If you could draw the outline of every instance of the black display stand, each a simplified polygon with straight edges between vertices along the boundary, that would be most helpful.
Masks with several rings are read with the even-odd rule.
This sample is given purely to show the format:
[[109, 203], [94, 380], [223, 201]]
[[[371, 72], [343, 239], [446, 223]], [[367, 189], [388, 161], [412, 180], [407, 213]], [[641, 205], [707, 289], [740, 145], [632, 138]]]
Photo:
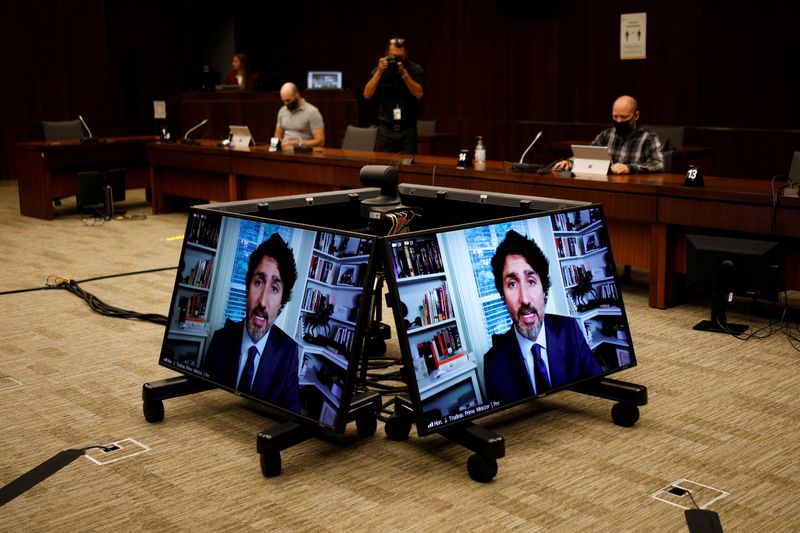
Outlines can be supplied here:
[[[383, 408], [380, 393], [366, 391], [369, 357], [381, 357], [386, 351], [386, 340], [391, 337], [391, 327], [381, 322], [383, 288], [385, 280], [382, 262], [387, 261], [376, 244], [371, 266], [374, 277], [371, 287], [366, 287], [362, 295], [369, 300], [360, 309], [368, 314], [370, 321], [365, 330], [359, 360], [351, 361], [355, 383], [353, 397], [346, 411], [339, 410], [340, 422], [336, 429], [341, 429], [347, 423], [355, 421], [359, 435], [363, 437], [373, 435], [377, 429], [377, 417]], [[396, 169], [392, 177], [392, 167], [368, 166], [362, 170], [362, 183], [367, 186], [381, 185], [381, 195], [360, 200], [361, 217], [369, 220], [367, 230], [356, 231], [377, 237], [400, 234], [403, 227], [397, 227], [396, 210], [405, 211], [403, 220], [413, 220], [405, 217], [412, 208], [403, 207], [398, 196]], [[467, 471], [473, 480], [486, 483], [492, 480], [498, 472], [497, 460], [505, 456], [505, 441], [502, 436], [471, 421], [465, 421], [439, 429], [436, 433], [474, 452], [467, 460]], [[281, 451], [331, 430], [315, 421], [297, 417], [259, 433], [256, 442], [262, 473], [266, 478], [281, 474]], [[594, 378], [573, 385], [565, 389], [614, 401], [611, 416], [614, 423], [624, 427], [632, 427], [639, 419], [639, 406], [647, 404], [647, 388], [641, 385], [605, 378]], [[144, 416], [148, 422], [158, 422], [164, 419], [163, 400], [211, 389], [216, 386], [197, 378], [181, 376], [143, 385]], [[392, 401], [394, 409], [384, 426], [386, 436], [392, 440], [404, 440], [409, 437], [412, 425], [422, 419], [422, 404], [408, 395], [398, 395]], [[487, 204], [487, 194], [460, 190], [459, 195], [478, 194], [472, 202], [476, 205], [489, 205], [485, 214], [492, 219], [500, 217], [499, 210], [510, 205], [520, 205], [521, 212], [533, 206], [527, 197], [499, 198]], [[315, 202], [306, 197], [285, 197], [287, 218], [298, 216], [294, 210], [309, 207]], [[407, 360], [401, 367], [402, 380], [408, 385], [415, 381], [413, 365]], [[316, 226], [324, 226], [326, 221], [324, 205], [337, 206], [344, 202], [325, 204], [321, 202], [314, 214], [320, 221]], [[444, 209], [444, 204], [432, 203], [446, 200], [447, 192], [438, 190], [429, 198], [431, 205]], [[261, 201], [256, 205], [260, 214], [270, 209], [270, 203]], [[347, 205], [359, 200], [358, 194], [348, 192]], [[440, 219], [443, 225], [455, 223], [449, 216]], [[541, 209], [563, 209], [560, 199], [558, 205]], [[401, 303], [388, 300], [388, 305], [395, 307]], [[384, 186], [395, 192], [394, 196], [383, 190]], [[310, 218], [302, 217], [303, 223], [311, 224]], [[401, 329], [404, 325], [396, 320], [396, 327]], [[420, 188], [420, 197], [428, 193]]]
[[[279, 476], [281, 472], [281, 451], [310, 439], [330, 429], [310, 421], [296, 420], [282, 423], [258, 433], [256, 450], [260, 455], [260, 463], [262, 474], [267, 477]], [[213, 384], [187, 376], [177, 376], [172, 378], [143, 384], [142, 393], [144, 418], [151, 423], [163, 421], [165, 414], [163, 400], [192, 394], [216, 388]], [[381, 398], [378, 393], [367, 392], [354, 394], [346, 415], [347, 424], [355, 420], [359, 436], [366, 437], [373, 435], [377, 429], [377, 416], [381, 408]]]
[[[470, 422], [465, 423], [444, 429], [439, 434], [450, 440], [467, 448], [475, 453], [468, 458], [467, 469], [471, 478], [480, 482], [487, 482], [494, 478], [498, 470], [497, 459], [505, 457], [505, 441], [503, 437], [490, 430]], [[409, 436], [414, 419], [414, 412], [411, 400], [406, 396], [397, 396], [394, 401], [394, 412], [385, 424], [385, 431], [388, 438], [392, 440], [406, 440]]]
[[[281, 451], [317, 436], [330, 429], [319, 425], [308, 422], [294, 421], [288, 421], [258, 433], [256, 450], [260, 455], [260, 463], [262, 474], [266, 477], [273, 477], [281, 474]], [[381, 399], [379, 394], [370, 392], [354, 394], [347, 415], [347, 424], [355, 420], [359, 436], [368, 437], [374, 435], [377, 429], [377, 414], [381, 408]]]
[[611, 415], [614, 423], [622, 427], [631, 427], [639, 420], [639, 411], [638, 407], [646, 405], [648, 400], [646, 386], [608, 378], [599, 378], [576, 384], [567, 390], [618, 402], [612, 406]]
[[[490, 482], [498, 472], [497, 459], [505, 457], [505, 442], [503, 437], [492, 431], [467, 421], [463, 424], [444, 429], [437, 433], [475, 452], [467, 460], [467, 471], [472, 479], [479, 482]], [[574, 385], [567, 390], [615, 401], [611, 411], [613, 423], [622, 427], [632, 427], [639, 419], [639, 406], [647, 405], [647, 390], [645, 386], [607, 378], [600, 378]], [[406, 396], [397, 396], [394, 402], [394, 412], [385, 424], [385, 433], [390, 440], [406, 440], [409, 436], [412, 425], [415, 419], [412, 401]]]

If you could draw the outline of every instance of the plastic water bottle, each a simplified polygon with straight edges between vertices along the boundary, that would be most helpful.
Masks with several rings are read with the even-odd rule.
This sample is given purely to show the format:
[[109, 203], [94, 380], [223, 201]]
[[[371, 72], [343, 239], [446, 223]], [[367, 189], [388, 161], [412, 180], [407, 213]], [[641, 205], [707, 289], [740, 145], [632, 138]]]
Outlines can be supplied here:
[[474, 153], [475, 157], [475, 161], [480, 162], [486, 162], [486, 151], [485, 147], [483, 143], [482, 136], [477, 136], [477, 142]]

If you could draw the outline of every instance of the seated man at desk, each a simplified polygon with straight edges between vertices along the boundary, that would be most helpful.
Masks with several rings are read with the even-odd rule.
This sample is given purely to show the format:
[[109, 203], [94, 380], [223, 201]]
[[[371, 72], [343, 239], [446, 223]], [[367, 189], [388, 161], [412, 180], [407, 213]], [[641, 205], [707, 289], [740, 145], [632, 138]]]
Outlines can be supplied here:
[[[638, 124], [640, 114], [638, 103], [633, 97], [624, 95], [616, 99], [612, 108], [613, 125], [600, 133], [591, 144], [595, 146], [607, 146], [610, 154], [612, 163], [609, 170], [610, 174], [622, 174], [655, 173], [662, 172], [664, 168], [664, 158], [660, 141], [654, 132]], [[554, 165], [554, 170], [570, 170], [572, 166], [572, 160], [563, 160]]]
[[297, 145], [312, 147], [323, 147], [325, 143], [325, 134], [323, 118], [318, 109], [303, 98], [295, 84], [290, 82], [284, 84], [280, 90], [280, 97], [285, 105], [281, 107], [278, 113], [274, 137], [281, 140], [282, 150]]
[[511, 229], [497, 249], [491, 263], [496, 288], [502, 297], [513, 323], [511, 329], [497, 339], [484, 357], [484, 375], [486, 391], [489, 400], [505, 404], [542, 394], [548, 390], [564, 386], [583, 378], [601, 374], [602, 370], [592, 353], [578, 323], [574, 318], [544, 313], [550, 284], [548, 260], [536, 243]]

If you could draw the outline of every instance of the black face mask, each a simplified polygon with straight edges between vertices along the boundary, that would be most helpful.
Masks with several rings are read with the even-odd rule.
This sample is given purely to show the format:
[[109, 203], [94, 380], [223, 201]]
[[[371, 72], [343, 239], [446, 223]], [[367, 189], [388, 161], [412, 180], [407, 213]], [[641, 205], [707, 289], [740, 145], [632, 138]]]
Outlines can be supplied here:
[[622, 137], [626, 137], [632, 130], [631, 124], [627, 121], [621, 122], [614, 121], [613, 125], [617, 134]]
[[293, 100], [286, 104], [286, 106], [289, 111], [293, 111], [297, 109], [299, 105], [299, 102], [297, 98], [293, 99]]

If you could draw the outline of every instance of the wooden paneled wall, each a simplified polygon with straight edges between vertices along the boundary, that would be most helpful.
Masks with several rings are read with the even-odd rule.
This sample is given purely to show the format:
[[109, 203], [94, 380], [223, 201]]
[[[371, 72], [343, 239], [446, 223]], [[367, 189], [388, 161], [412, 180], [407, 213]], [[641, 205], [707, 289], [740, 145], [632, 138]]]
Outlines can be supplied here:
[[[248, 1], [232, 3], [86, 0], [78, 9], [72, 2], [54, 0], [43, 2], [3, 2], [0, 11], [4, 28], [0, 35], [9, 82], [3, 86], [0, 140], [3, 178], [13, 177], [11, 158], [14, 141], [41, 138], [40, 120], [73, 118], [80, 112], [100, 134], [152, 133], [152, 99], [172, 99], [189, 84], [207, 57], [219, 24], [234, 18], [236, 50], [247, 52], [254, 67], [275, 81], [289, 79], [301, 82], [309, 69], [343, 70], [346, 85], [360, 92], [390, 35], [406, 37], [411, 56], [425, 67], [424, 117], [439, 120], [439, 129], [457, 133], [461, 146], [472, 147], [476, 135], [483, 135], [491, 159], [516, 159], [540, 128], [546, 132], [541, 142], [589, 138], [610, 121], [610, 105], [617, 95], [627, 93], [639, 98], [644, 123], [688, 126], [685, 144], [708, 145], [715, 149], [714, 170], [716, 174], [766, 178], [788, 171], [793, 150], [800, 149], [800, 75], [796, 66], [800, 43], [793, 26], [800, 17], [800, 4], [789, 2], [721, 2], [621, 0], [617, 2], [538, 0], [523, 3], [504, 0], [473, 2], [458, 0], [389, 2], [296, 0], [290, 3]], [[647, 12], [647, 60], [619, 60], [619, 16], [635, 12]], [[364, 125], [374, 120], [374, 106], [361, 101], [358, 120]], [[529, 158], [545, 157], [537, 148]]]

